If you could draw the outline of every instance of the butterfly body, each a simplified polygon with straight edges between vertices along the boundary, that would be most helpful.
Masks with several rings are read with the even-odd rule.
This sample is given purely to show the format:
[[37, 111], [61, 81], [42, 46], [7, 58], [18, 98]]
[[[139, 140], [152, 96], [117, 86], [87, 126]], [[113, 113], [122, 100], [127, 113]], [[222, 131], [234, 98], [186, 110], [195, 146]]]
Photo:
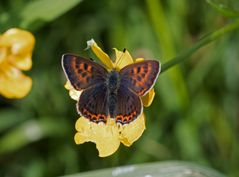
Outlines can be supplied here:
[[120, 77], [119, 73], [115, 70], [113, 70], [109, 72], [107, 77], [106, 84], [108, 87], [110, 93], [114, 93], [117, 92], [118, 89], [120, 85]]
[[77, 90], [82, 91], [82, 92], [78, 101], [77, 106], [78, 113], [93, 122], [97, 123], [102, 122], [106, 123], [108, 118], [113, 118], [118, 123], [123, 124], [127, 124], [131, 122], [141, 115], [143, 107], [142, 102], [140, 97], [146, 94], [151, 89], [155, 82], [160, 71], [160, 63], [154, 60], [150, 60], [129, 65], [123, 68], [119, 71], [115, 70], [108, 71], [102, 66], [97, 63], [87, 59], [70, 54], [64, 54], [62, 60], [62, 65], [66, 75], [72, 86]]
[[108, 110], [110, 117], [115, 117], [116, 112], [117, 100], [118, 91], [120, 84], [120, 77], [119, 73], [115, 70], [113, 70], [109, 72], [108, 77], [106, 81], [107, 89], [108, 87], [108, 104], [109, 110]]

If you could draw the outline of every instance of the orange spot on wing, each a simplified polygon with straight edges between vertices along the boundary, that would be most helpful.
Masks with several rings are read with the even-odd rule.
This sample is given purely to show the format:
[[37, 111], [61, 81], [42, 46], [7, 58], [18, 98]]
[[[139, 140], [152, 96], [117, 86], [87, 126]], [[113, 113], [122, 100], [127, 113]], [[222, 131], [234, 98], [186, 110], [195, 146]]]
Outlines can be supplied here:
[[92, 66], [89, 65], [87, 69], [88, 72], [92, 72]]
[[128, 124], [133, 121], [136, 117], [135, 117], [137, 113], [136, 112], [135, 110], [133, 113], [132, 111], [132, 113], [128, 115], [123, 115], [125, 116], [121, 115], [116, 116], [116, 122], [119, 123], [124, 124]]
[[84, 108], [82, 112], [84, 117], [88, 119], [93, 122], [97, 123], [102, 122], [106, 123], [107, 119], [107, 116], [103, 114], [94, 114], [90, 112], [86, 109]]

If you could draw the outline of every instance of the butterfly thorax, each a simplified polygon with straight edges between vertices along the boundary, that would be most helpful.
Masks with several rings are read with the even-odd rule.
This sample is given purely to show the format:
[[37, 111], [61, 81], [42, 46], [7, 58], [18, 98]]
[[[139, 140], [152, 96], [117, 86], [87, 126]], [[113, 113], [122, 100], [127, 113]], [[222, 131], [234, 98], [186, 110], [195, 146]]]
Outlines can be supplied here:
[[112, 72], [109, 72], [106, 82], [107, 85], [110, 92], [117, 92], [117, 91], [119, 87], [120, 81], [120, 77], [118, 72], [114, 70], [110, 71]]
[[106, 82], [106, 83], [108, 90], [108, 95], [109, 111], [110, 117], [115, 117], [116, 111], [117, 99], [117, 95], [120, 83], [120, 76], [118, 72], [114, 70], [110, 71], [112, 72], [109, 72]]

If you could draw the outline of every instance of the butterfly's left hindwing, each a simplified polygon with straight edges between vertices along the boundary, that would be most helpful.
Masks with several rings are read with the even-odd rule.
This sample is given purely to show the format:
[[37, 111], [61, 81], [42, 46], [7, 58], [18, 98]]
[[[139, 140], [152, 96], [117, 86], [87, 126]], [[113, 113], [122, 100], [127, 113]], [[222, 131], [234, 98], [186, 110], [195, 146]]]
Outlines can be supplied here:
[[70, 54], [66, 54], [62, 56], [62, 66], [66, 76], [70, 82], [73, 87], [77, 90], [80, 90], [85, 89], [92, 86], [96, 84], [105, 82], [105, 81], [108, 71], [103, 67], [97, 63], [90, 60], [74, 55]]
[[102, 122], [106, 123], [108, 115], [108, 101], [107, 86], [103, 83], [101, 83], [93, 86], [83, 91], [81, 95], [77, 104], [77, 109], [80, 115], [84, 116], [84, 117], [89, 119], [90, 121], [95, 122], [97, 123]]
[[158, 61], [154, 60], [146, 60], [144, 61], [125, 66], [124, 68], [120, 70], [121, 82], [125, 84], [125, 85], [139, 96], [143, 96], [153, 87], [155, 83], [157, 78], [160, 71], [160, 64]]

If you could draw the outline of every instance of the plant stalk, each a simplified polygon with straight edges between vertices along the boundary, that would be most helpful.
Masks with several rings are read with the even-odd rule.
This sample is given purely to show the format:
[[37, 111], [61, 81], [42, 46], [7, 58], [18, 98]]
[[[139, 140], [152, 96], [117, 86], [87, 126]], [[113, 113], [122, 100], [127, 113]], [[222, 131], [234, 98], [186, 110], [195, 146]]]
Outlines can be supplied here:
[[162, 68], [161, 73], [165, 72], [166, 71], [171, 68], [177, 64], [178, 64], [184, 61], [190, 57], [193, 53], [205, 45], [213, 41], [214, 41], [223, 35], [239, 28], [239, 20], [238, 20], [234, 22], [225, 26], [218, 30], [211, 33], [210, 33], [202, 38], [195, 44], [190, 48], [179, 55], [173, 58], [167, 62], [162, 65]]

